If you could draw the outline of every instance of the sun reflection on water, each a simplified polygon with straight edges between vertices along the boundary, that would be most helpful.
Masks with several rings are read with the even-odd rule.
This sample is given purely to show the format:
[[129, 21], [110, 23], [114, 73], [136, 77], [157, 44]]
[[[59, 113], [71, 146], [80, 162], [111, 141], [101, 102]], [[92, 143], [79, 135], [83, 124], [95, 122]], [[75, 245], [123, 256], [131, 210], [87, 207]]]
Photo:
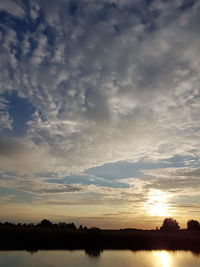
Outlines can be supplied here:
[[172, 265], [172, 261], [170, 253], [166, 251], [154, 251], [154, 254], [155, 260], [157, 264], [156, 266], [161, 267], [176, 267]]

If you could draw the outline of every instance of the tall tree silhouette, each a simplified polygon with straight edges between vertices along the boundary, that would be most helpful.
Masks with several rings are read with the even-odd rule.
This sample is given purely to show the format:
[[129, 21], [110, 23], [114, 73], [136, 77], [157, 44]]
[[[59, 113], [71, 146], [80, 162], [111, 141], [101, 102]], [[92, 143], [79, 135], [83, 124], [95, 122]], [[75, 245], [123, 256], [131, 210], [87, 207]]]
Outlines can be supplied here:
[[178, 223], [175, 219], [171, 218], [165, 218], [161, 227], [160, 228], [161, 231], [177, 231], [181, 228], [180, 227]]
[[200, 230], [200, 223], [196, 220], [189, 220], [187, 223], [187, 230], [191, 230], [196, 231]]

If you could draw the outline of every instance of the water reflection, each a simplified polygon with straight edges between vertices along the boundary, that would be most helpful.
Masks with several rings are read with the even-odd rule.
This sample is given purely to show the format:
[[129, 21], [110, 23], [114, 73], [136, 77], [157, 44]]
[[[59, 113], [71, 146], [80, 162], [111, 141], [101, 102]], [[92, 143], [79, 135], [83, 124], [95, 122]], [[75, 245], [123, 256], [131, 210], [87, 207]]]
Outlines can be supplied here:
[[170, 252], [166, 251], [154, 251], [153, 253], [156, 259], [155, 258], [156, 262], [158, 262], [160, 267], [169, 267], [173, 266], [172, 263]]
[[93, 258], [97, 258], [100, 257], [100, 256], [103, 251], [104, 250], [94, 249], [86, 249], [85, 251], [85, 255], [86, 254], [91, 257]]
[[36, 249], [28, 249], [27, 252], [29, 252], [31, 254], [37, 253], [39, 251]]
[[200, 257], [200, 250], [195, 250], [197, 251], [192, 251], [192, 254], [197, 257]]
[[119, 250], [100, 250], [88, 249], [86, 250], [76, 250], [72, 251], [66, 250], [58, 251], [54, 250], [48, 251], [34, 251], [34, 253], [25, 251], [0, 251], [0, 266], [7, 267], [25, 267], [29, 266], [44, 267], [52, 267], [56, 266], [61, 267], [70, 267], [74, 266], [79, 267], [128, 267], [132, 266], [137, 267], [150, 267], [200, 267], [200, 254], [195, 252], [194, 254], [190, 251], [168, 251], [164, 250], [156, 251], [141, 251]]

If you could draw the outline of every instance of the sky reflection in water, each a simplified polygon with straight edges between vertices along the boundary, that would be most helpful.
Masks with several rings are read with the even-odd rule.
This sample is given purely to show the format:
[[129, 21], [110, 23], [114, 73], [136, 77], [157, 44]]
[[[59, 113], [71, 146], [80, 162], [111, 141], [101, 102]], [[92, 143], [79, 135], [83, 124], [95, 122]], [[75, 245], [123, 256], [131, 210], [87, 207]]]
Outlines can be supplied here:
[[160, 250], [162, 251], [140, 251], [136, 252], [128, 251], [90, 251], [92, 250], [86, 251], [81, 250], [79, 251], [39, 251], [35, 253], [32, 253], [24, 251], [0, 251], [0, 266], [9, 267], [14, 267], [35, 266], [49, 267], [52, 266], [75, 266], [77, 267], [82, 266], [93, 267], [97, 266], [112, 267], [110, 266], [121, 267], [128, 267], [132, 266], [137, 267], [141, 266], [146, 267], [189, 267], [187, 266], [194, 267], [200, 266], [200, 254], [195, 254], [189, 251], [174, 251], [176, 252]]

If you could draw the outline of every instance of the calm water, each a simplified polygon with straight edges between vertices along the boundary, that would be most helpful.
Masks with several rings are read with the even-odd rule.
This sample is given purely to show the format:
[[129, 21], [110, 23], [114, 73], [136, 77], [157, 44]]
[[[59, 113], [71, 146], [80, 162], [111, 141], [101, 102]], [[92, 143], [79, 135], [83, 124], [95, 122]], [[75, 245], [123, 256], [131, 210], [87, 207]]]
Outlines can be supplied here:
[[119, 267], [195, 267], [200, 266], [200, 255], [187, 251], [178, 251], [174, 252], [161, 250], [162, 251], [140, 251], [136, 252], [119, 250], [115, 251], [110, 250], [101, 252], [99, 251], [44, 251], [32, 252], [32, 253], [24, 251], [0, 251], [0, 266], [7, 267], [19, 267], [30, 267], [35, 266], [40, 267], [60, 266], [71, 267], [77, 267], [81, 266], [88, 267], [112, 267], [110, 266]]

